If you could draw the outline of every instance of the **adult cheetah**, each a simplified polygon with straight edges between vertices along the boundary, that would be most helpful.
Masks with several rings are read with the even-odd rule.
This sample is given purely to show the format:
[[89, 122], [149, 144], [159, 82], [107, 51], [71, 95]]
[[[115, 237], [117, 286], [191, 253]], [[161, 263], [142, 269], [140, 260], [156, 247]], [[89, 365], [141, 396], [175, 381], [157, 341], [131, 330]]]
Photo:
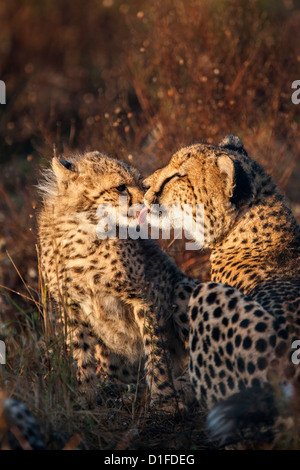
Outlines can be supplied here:
[[[90, 152], [83, 155], [52, 159], [52, 168], [47, 171], [39, 187], [44, 196], [44, 204], [38, 219], [42, 273], [48, 290], [57, 303], [62, 306], [69, 323], [68, 333], [77, 365], [77, 378], [89, 399], [95, 396], [96, 370], [112, 378], [116, 378], [126, 383], [136, 383], [143, 360], [147, 382], [151, 390], [151, 399], [166, 398], [178, 393], [184, 394], [184, 379], [181, 375], [188, 371], [187, 339], [188, 331], [187, 304], [196, 282], [183, 274], [154, 241], [147, 239], [120, 238], [121, 227], [117, 224], [115, 236], [99, 237], [98, 228], [103, 216], [98, 210], [104, 204], [114, 208], [124, 216], [137, 204], [143, 201], [143, 195], [140, 173], [125, 163], [96, 152]], [[136, 223], [136, 214], [127, 217], [129, 221]], [[125, 205], [119, 205], [119, 197], [125, 198]]]
[[[154, 202], [167, 207], [178, 203], [184, 211], [184, 204], [192, 204], [194, 220], [198, 226], [198, 236], [204, 247], [211, 249], [211, 276], [213, 282], [196, 287], [189, 305], [189, 313], [191, 321], [190, 338], [190, 375], [198, 398], [210, 408], [217, 403], [208, 416], [208, 427], [214, 436], [225, 437], [237, 432], [238, 428], [257, 420], [262, 407], [252, 405], [259, 400], [267, 400], [269, 405], [263, 414], [264, 422], [273, 422], [274, 416], [279, 412], [273, 391], [276, 381], [282, 394], [294, 400], [299, 399], [300, 367], [291, 361], [293, 340], [300, 340], [300, 262], [300, 230], [285, 200], [270, 177], [261, 166], [249, 157], [240, 139], [235, 136], [226, 136], [218, 146], [207, 144], [198, 144], [183, 148], [173, 155], [168, 165], [154, 173], [144, 181], [147, 190], [144, 201], [149, 209]], [[197, 205], [203, 204], [204, 210], [201, 218]], [[262, 387], [258, 393], [256, 387]]]

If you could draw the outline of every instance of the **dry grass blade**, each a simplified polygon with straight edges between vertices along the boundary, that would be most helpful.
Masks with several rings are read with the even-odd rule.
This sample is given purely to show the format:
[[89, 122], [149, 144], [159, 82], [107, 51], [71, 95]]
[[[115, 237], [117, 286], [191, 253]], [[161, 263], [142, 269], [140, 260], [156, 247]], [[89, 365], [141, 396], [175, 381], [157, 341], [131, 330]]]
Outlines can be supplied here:
[[33, 450], [31, 446], [27, 440], [24, 437], [17, 426], [11, 426], [9, 429], [10, 431], [16, 438], [20, 444], [23, 450]]
[[[33, 301], [32, 297], [29, 297], [20, 292], [16, 291], [1, 284], [0, 285], [0, 289], [3, 289], [11, 292], [17, 295], [22, 297], [22, 298], [26, 300]], [[40, 306], [41, 308], [42, 306], [42, 304], [36, 300], [34, 300], [35, 304]]]
[[41, 314], [42, 314], [41, 305], [39, 302], [36, 302], [36, 299], [33, 297], [27, 284], [23, 278], [21, 274], [11, 257], [7, 250], [6, 252], [8, 257], [17, 273], [22, 282], [26, 289], [30, 297], [30, 299], [36, 306], [40, 313]]
[[62, 450], [76, 450], [81, 442], [82, 440], [82, 436], [79, 434], [75, 434], [68, 442], [64, 447]]

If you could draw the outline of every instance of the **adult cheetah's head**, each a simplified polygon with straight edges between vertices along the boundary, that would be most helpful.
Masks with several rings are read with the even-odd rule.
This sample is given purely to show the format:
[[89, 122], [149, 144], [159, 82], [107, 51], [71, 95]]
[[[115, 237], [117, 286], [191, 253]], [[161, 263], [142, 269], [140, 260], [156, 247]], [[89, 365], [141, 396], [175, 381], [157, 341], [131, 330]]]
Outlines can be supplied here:
[[45, 198], [46, 203], [51, 201], [56, 206], [56, 210], [90, 215], [89, 219], [94, 220], [98, 206], [103, 204], [107, 204], [118, 208], [120, 197], [126, 198], [127, 204], [127, 211], [133, 204], [140, 204], [143, 200], [144, 195], [141, 182], [141, 177], [138, 171], [126, 163], [113, 158], [108, 157], [96, 151], [97, 152], [89, 152], [79, 156], [73, 156], [70, 158], [58, 158], [54, 157], [52, 161], [52, 168], [46, 172], [44, 181], [40, 184], [40, 188]]
[[269, 179], [261, 167], [248, 157], [240, 139], [235, 136], [226, 136], [218, 146], [209, 144], [196, 144], [181, 149], [173, 155], [169, 163], [163, 168], [156, 171], [144, 181], [144, 186], [148, 189], [145, 195], [144, 202], [148, 209], [154, 203], [170, 207], [175, 204], [180, 205], [182, 209], [184, 204], [193, 204], [193, 218], [197, 214], [196, 205], [203, 205], [202, 230], [204, 234], [204, 246], [209, 246], [227, 233], [231, 227], [248, 205], [252, 203], [260, 188], [264, 179], [268, 183]]

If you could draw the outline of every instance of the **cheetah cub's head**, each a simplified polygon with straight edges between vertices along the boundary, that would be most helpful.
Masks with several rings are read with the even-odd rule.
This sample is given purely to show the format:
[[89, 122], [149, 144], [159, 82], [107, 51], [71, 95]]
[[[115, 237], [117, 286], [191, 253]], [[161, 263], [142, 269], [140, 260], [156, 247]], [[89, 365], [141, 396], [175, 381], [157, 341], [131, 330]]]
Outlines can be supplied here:
[[106, 156], [97, 151], [70, 158], [52, 158], [52, 168], [46, 172], [44, 181], [39, 186], [44, 196], [45, 204], [55, 206], [55, 213], [60, 215], [73, 213], [93, 224], [98, 223], [97, 212], [98, 206], [105, 205], [115, 207], [118, 215], [120, 197], [123, 202], [123, 210], [127, 212], [131, 206], [142, 203], [144, 195], [142, 187], [141, 177], [138, 171], [126, 163]]
[[201, 241], [202, 247], [209, 247], [226, 234], [237, 219], [241, 212], [253, 197], [254, 186], [249, 175], [254, 162], [249, 159], [241, 141], [238, 137], [229, 135], [225, 137], [219, 145], [203, 144], [196, 144], [181, 149], [173, 155], [169, 163], [163, 168], [158, 170], [144, 180], [144, 187], [148, 189], [145, 195], [144, 203], [152, 213], [151, 205], [156, 204], [165, 207], [179, 206], [184, 213], [186, 205], [191, 205], [192, 216], [198, 228], [195, 232]]

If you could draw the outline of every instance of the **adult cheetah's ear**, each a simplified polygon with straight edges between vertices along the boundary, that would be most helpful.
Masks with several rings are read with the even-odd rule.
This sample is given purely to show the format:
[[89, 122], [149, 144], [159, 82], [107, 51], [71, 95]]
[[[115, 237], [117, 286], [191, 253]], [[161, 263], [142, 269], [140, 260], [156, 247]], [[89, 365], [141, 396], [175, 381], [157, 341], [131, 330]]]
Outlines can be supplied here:
[[237, 160], [231, 160], [231, 158], [226, 155], [222, 155], [217, 158], [217, 164], [224, 181], [225, 191], [226, 196], [229, 198], [231, 203], [238, 207], [244, 204], [244, 202], [252, 196], [252, 189], [250, 181], [248, 176], [242, 166], [241, 162]]
[[245, 149], [242, 141], [238, 136], [232, 135], [226, 135], [222, 140], [219, 145], [219, 147], [237, 152], [246, 156], [248, 155]]
[[56, 179], [59, 186], [62, 183], [66, 184], [66, 183], [72, 179], [76, 179], [77, 175], [74, 171], [74, 169], [72, 163], [62, 158], [53, 157], [52, 162], [52, 168], [56, 177]]
[[232, 160], [226, 155], [221, 155], [221, 156], [217, 158], [217, 165], [218, 167], [224, 182], [224, 187], [225, 193], [228, 198], [231, 198], [233, 194], [234, 186], [234, 164]]

